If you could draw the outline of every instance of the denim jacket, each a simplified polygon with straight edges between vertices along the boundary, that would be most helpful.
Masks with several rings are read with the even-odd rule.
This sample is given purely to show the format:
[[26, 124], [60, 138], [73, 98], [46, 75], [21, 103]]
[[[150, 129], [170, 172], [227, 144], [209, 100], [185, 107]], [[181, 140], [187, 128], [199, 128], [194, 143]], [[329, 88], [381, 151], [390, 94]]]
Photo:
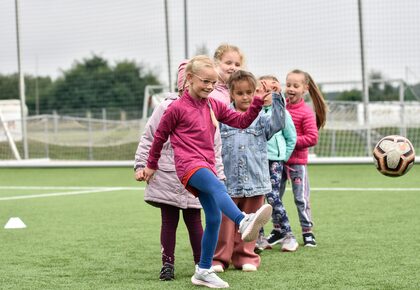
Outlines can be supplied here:
[[[249, 127], [245, 129], [237, 129], [224, 124], [220, 124], [220, 131], [222, 139], [222, 157], [226, 178], [226, 184], [229, 195], [234, 198], [249, 197], [266, 194], [271, 191], [267, 152], [267, 142], [275, 133], [283, 129], [285, 125], [285, 103], [283, 97], [278, 94], [273, 94], [273, 110], [270, 116], [261, 111], [259, 115]], [[230, 108], [235, 109], [232, 103]]]

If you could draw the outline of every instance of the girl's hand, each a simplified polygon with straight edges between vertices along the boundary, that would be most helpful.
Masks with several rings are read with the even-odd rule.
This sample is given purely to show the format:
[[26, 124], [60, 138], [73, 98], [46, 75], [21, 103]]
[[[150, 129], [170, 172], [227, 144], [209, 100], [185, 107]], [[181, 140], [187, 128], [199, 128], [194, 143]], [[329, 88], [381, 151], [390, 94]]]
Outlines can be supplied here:
[[264, 101], [266, 101], [267, 97], [271, 95], [271, 90], [270, 90], [268, 85], [266, 81], [264, 80], [262, 80], [260, 81], [261, 85], [256, 90], [256, 96], [260, 98]]
[[143, 180], [147, 182], [148, 184], [149, 182], [153, 177], [156, 170], [148, 168], [149, 167], [147, 167], [143, 169]]
[[142, 169], [137, 171], [136, 171], [134, 175], [136, 181], [143, 181], [144, 179], [144, 169]]

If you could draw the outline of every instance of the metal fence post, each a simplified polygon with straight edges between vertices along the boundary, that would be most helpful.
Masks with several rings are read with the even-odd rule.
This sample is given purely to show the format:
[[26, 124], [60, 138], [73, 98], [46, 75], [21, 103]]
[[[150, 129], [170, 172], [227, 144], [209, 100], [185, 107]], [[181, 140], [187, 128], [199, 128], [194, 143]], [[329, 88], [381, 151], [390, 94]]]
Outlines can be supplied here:
[[93, 144], [92, 127], [92, 115], [90, 111], [87, 111], [88, 130], [88, 158], [89, 160], [93, 160]]

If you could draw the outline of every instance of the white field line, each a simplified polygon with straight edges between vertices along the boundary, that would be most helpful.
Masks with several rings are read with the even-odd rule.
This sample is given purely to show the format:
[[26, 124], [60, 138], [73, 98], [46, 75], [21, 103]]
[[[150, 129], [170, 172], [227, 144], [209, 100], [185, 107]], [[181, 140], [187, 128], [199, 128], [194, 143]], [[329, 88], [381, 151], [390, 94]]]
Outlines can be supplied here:
[[[104, 192], [127, 190], [144, 190], [144, 187], [76, 187], [54, 186], [0, 186], [0, 190], [17, 190], [15, 189], [22, 190], [78, 190], [80, 191], [63, 192], [47, 193], [43, 194], [25, 195], [18, 196], [0, 197], [0, 201], [23, 199], [38, 198], [57, 196], [77, 195]], [[311, 191], [420, 191], [420, 188], [356, 188], [334, 187], [328, 188], [311, 188]]]
[[310, 188], [311, 191], [420, 191], [420, 188], [348, 188], [342, 187], [344, 188], [336, 187], [330, 187], [328, 188]]
[[0, 190], [3, 189], [9, 189], [30, 190], [85, 190], [92, 189], [98, 190], [105, 189], [126, 190], [131, 190], [146, 189], [143, 187], [91, 187], [85, 186], [81, 187], [73, 186], [0, 186]]
[[[90, 187], [92, 188], [85, 187], [86, 190], [75, 191], [67, 192], [60, 192], [40, 194], [27, 195], [15, 196], [4, 197], [0, 197], [0, 201], [24, 199], [39, 198], [59, 196], [77, 195], [95, 193], [102, 192], [106, 192], [122, 190], [134, 190], [145, 189], [142, 187], [133, 187], [129, 188], [125, 187], [106, 187], [108, 188], [100, 187], [102, 188], [95, 187], [97, 188]], [[46, 189], [45, 187], [19, 187], [13, 186], [15, 187], [4, 187], [4, 189]], [[48, 187], [48, 189], [71, 189], [68, 187]], [[0, 189], [3, 189], [1, 186]]]
[[[146, 187], [85, 187], [63, 186], [0, 186], [0, 190], [10, 189], [13, 190], [117, 190], [144, 190]], [[392, 188], [388, 187], [384, 188], [378, 188], [356, 187], [321, 187], [317, 188], [310, 188], [311, 191], [420, 191], [420, 188]], [[287, 190], [291, 190], [288, 187]]]

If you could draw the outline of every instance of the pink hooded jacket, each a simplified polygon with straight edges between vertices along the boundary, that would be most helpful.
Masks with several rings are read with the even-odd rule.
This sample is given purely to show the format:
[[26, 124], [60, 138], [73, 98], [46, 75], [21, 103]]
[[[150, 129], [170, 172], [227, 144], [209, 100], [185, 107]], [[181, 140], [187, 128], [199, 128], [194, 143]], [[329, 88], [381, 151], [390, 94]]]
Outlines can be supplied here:
[[293, 164], [306, 165], [308, 162], [309, 147], [315, 146], [318, 141], [318, 131], [316, 123], [316, 119], [313, 110], [305, 103], [303, 97], [300, 102], [296, 104], [292, 104], [287, 100], [286, 108], [289, 112], [293, 120], [296, 130], [297, 135], [297, 139], [296, 144], [294, 150], [287, 163], [288, 164]]
[[230, 95], [229, 91], [226, 85], [226, 84], [218, 82], [213, 91], [210, 93], [209, 97], [213, 98], [222, 102], [229, 106], [231, 102]]

